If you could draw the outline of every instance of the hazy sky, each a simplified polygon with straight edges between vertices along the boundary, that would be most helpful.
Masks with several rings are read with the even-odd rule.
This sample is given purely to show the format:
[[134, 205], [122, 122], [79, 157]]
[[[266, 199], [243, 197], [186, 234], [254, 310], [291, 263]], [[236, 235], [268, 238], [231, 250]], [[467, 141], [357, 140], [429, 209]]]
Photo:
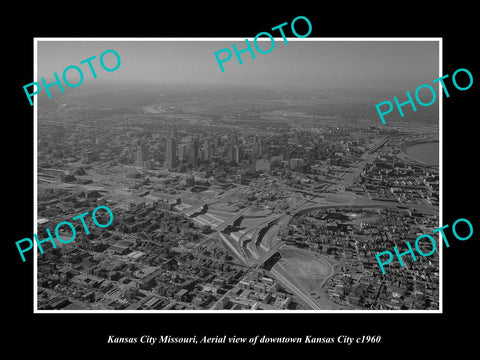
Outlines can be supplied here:
[[[38, 81], [42, 77], [51, 78], [56, 71], [61, 78], [64, 67], [71, 65], [78, 65], [84, 71], [84, 82], [108, 80], [120, 80], [156, 83], [258, 85], [269, 87], [342, 88], [364, 88], [368, 89], [397, 88], [416, 88], [419, 84], [428, 83], [439, 76], [439, 46], [437, 41], [310, 41], [296, 41], [291, 37], [287, 46], [281, 38], [276, 38], [274, 50], [267, 54], [258, 53], [253, 46], [256, 58], [252, 59], [248, 52], [241, 54], [243, 64], [239, 63], [232, 49], [233, 42], [239, 50], [246, 48], [244, 40], [228, 41], [50, 41], [47, 39], [38, 41]], [[99, 63], [100, 54], [106, 49], [112, 49], [118, 52], [121, 58], [121, 66], [115, 72], [104, 72]], [[228, 47], [232, 52], [232, 58], [223, 64], [226, 71], [222, 73], [213, 52]], [[80, 64], [81, 61], [94, 55], [98, 57], [92, 62], [99, 78], [93, 79], [87, 64]], [[104, 59], [110, 67], [116, 64], [113, 54], [107, 54]], [[75, 70], [69, 70], [68, 79], [75, 83]], [[270, 42], [267, 37], [267, 42], [258, 42], [263, 49], [268, 49]], [[221, 53], [222, 59], [227, 53]]]

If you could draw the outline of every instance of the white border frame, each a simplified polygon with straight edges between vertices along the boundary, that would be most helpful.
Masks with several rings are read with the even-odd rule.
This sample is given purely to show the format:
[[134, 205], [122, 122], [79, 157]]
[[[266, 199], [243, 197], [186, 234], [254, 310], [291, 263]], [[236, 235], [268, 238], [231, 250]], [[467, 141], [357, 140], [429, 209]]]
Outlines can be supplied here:
[[[344, 314], [374, 314], [378, 313], [395, 314], [430, 313], [443, 314], [443, 247], [439, 245], [439, 310], [433, 310], [38, 310], [37, 285], [37, 246], [34, 247], [33, 259], [34, 263], [33, 280], [33, 314], [62, 314], [66, 313], [95, 314], [160, 314], [164, 313], [183, 314], [187, 313], [194, 314], [236, 314], [240, 315], [249, 314], [313, 314], [339, 313]], [[243, 41], [248, 40], [253, 42], [254, 37], [246, 38], [231, 37], [221, 38], [159, 38], [137, 37], [107, 38], [96, 38], [34, 38], [34, 81], [37, 82], [38, 77], [37, 66], [38, 54], [37, 49], [39, 41], [162, 41]], [[439, 41], [439, 62], [438, 77], [442, 76], [443, 62], [443, 37], [406, 37], [340, 38], [293, 38], [287, 37], [288, 41], [311, 41], [332, 42], [355, 41], [406, 41], [410, 42], [419, 41]], [[443, 97], [439, 90], [439, 183], [439, 227], [443, 226], [443, 132]], [[36, 99], [34, 105], [34, 210], [34, 233], [37, 233], [37, 155], [37, 117], [38, 109]], [[274, 37], [274, 41], [283, 41], [283, 38]], [[269, 38], [259, 38], [260, 41], [269, 41]], [[379, 120], [379, 126], [383, 126]]]

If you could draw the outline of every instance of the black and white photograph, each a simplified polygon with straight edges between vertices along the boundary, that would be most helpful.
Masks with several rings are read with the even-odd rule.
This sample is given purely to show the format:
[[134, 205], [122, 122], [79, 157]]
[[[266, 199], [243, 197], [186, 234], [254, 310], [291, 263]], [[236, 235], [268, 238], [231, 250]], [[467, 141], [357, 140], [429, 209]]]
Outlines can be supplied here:
[[[439, 227], [440, 154], [439, 84], [439, 54], [441, 43], [439, 39], [356, 39], [314, 39], [302, 40], [276, 38], [257, 42], [259, 48], [275, 47], [271, 53], [252, 56], [245, 41], [233, 41], [243, 65], [232, 58], [222, 74], [213, 55], [216, 50], [232, 48], [232, 42], [203, 40], [197, 41], [127, 41], [37, 40], [37, 76], [43, 88], [37, 96], [37, 238], [48, 238], [47, 228], [58, 237], [41, 245], [43, 254], [37, 250], [37, 310], [193, 311], [198, 310], [318, 311], [331, 310], [440, 310], [441, 270], [437, 245], [424, 240], [416, 244], [422, 254], [405, 254], [388, 262], [388, 252], [377, 260], [376, 254], [398, 247], [399, 254], [408, 250], [406, 243]], [[405, 90], [426, 83], [435, 88], [433, 93], [419, 92], [419, 102], [436, 101], [427, 108], [413, 103], [397, 107], [382, 125], [374, 104], [393, 98], [408, 100]], [[100, 205], [110, 208], [111, 214], [98, 210], [104, 224], [112, 218], [108, 228], [96, 226], [91, 212]], [[63, 83], [79, 85], [60, 88], [52, 74], [63, 72]], [[62, 70], [96, 54], [90, 65]], [[410, 120], [402, 121], [400, 109]], [[82, 219], [70, 220], [88, 211]]]
[[4, 200], [4, 270], [3, 300], [6, 353], [48, 358], [216, 357], [237, 356], [280, 358], [287, 357], [407, 356], [419, 358], [442, 355], [449, 350], [475, 354], [476, 332], [465, 327], [475, 320], [475, 285], [479, 230], [476, 168], [478, 73], [474, 10], [455, 4], [423, 7], [418, 4], [268, 4], [265, 12], [258, 2], [211, 4], [116, 3], [102, 4], [30, 4], [7, 14], [15, 23], [4, 22], [4, 102], [6, 110], [2, 159]]

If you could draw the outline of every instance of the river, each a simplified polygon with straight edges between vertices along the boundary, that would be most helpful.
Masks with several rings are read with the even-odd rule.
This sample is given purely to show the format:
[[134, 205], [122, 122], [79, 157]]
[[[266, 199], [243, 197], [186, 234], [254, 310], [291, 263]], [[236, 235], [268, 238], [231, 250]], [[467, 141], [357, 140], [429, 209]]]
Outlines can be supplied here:
[[427, 142], [429, 143], [424, 143], [413, 145], [409, 147], [405, 150], [408, 155], [416, 159], [429, 164], [434, 165], [439, 165], [439, 142]]

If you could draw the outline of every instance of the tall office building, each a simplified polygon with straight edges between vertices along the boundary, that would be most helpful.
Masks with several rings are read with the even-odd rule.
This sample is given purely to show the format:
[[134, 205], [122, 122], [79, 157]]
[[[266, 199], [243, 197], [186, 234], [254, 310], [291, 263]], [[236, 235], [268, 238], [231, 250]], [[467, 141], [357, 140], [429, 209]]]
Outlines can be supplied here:
[[202, 161], [206, 161], [210, 160], [211, 153], [209, 145], [210, 144], [206, 141], [205, 141], [201, 150], [200, 155]]
[[172, 138], [176, 140], [177, 142], [178, 138], [177, 128], [176, 124], [173, 124], [172, 129], [170, 134], [170, 138]]
[[188, 148], [188, 163], [193, 166], [196, 166], [199, 158], [199, 146], [198, 141], [196, 138], [192, 138], [190, 141]]
[[143, 163], [143, 162], [148, 160], [149, 154], [149, 149], [148, 145], [140, 143], [137, 143], [137, 159], [136, 159], [138, 163]]
[[231, 163], [235, 161], [235, 152], [234, 145], [232, 141], [228, 141], [225, 145], [225, 156], [228, 163]]
[[233, 148], [233, 162], [237, 163], [238, 164], [242, 161], [243, 157], [243, 149], [242, 145], [235, 145]]
[[181, 143], [180, 145], [179, 143], [178, 149], [179, 157], [179, 161], [183, 161], [186, 160], [187, 156], [188, 146], [189, 145], [185, 143]]
[[261, 157], [263, 154], [263, 145], [262, 141], [260, 137], [256, 136], [253, 145], [253, 156], [256, 157]]
[[172, 169], [176, 167], [177, 165], [177, 143], [175, 139], [173, 138], [169, 138], [168, 140], [167, 138], [166, 148], [165, 165], [168, 169]]

